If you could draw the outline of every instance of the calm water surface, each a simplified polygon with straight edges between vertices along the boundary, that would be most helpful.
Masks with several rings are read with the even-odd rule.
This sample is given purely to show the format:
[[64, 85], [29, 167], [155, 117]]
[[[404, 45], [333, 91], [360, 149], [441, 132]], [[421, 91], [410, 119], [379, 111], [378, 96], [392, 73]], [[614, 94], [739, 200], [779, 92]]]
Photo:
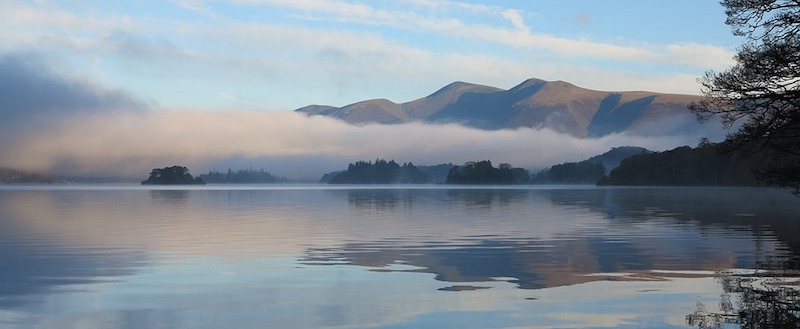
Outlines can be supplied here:
[[[206, 186], [183, 189], [100, 185], [92, 186], [0, 186], [0, 328], [426, 328], [679, 327], [711, 325], [718, 322], [747, 323], [740, 315], [751, 314], [750, 321], [771, 321], [780, 316], [797, 317], [797, 266], [800, 255], [800, 201], [787, 192], [765, 189], [713, 188], [647, 188], [543, 187], [496, 188], [291, 186]], [[772, 303], [762, 298], [772, 292], [784, 300]]]

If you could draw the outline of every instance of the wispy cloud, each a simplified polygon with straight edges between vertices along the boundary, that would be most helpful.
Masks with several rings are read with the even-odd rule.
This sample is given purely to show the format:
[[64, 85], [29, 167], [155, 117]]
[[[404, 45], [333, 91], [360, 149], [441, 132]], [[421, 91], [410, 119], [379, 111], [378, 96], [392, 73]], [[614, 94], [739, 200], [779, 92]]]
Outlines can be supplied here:
[[[732, 64], [733, 53], [724, 48], [707, 45], [689, 43], [679, 44], [639, 44], [623, 45], [583, 39], [574, 39], [554, 36], [546, 33], [538, 33], [528, 26], [521, 11], [513, 8], [506, 8], [481, 6], [479, 12], [488, 16], [500, 16], [505, 19], [507, 25], [469, 24], [442, 11], [426, 14], [405, 10], [392, 10], [380, 9], [363, 3], [343, 1], [310, 0], [298, 1], [270, 0], [244, 0], [243, 3], [251, 4], [270, 5], [299, 10], [310, 18], [335, 21], [345, 21], [363, 24], [388, 25], [400, 29], [423, 29], [427, 31], [464, 38], [476, 38], [486, 42], [500, 43], [508, 46], [547, 50], [558, 54], [579, 57], [596, 57], [612, 60], [672, 63], [704, 67]], [[447, 5], [454, 8], [477, 8], [466, 4], [459, 6], [451, 1]], [[437, 8], [424, 0], [415, 2]]]
[[[317, 178], [324, 172], [342, 169], [351, 161], [379, 158], [393, 159], [421, 164], [456, 163], [485, 159], [526, 167], [542, 167], [566, 161], [575, 161], [604, 152], [615, 146], [636, 145], [658, 150], [696, 142], [700, 136], [646, 137], [639, 135], [612, 135], [597, 139], [582, 139], [545, 129], [529, 129], [486, 131], [455, 125], [430, 125], [422, 124], [353, 126], [341, 121], [325, 117], [310, 117], [290, 111], [269, 112], [240, 110], [199, 111], [191, 109], [151, 110], [143, 102], [121, 90], [103, 87], [87, 79], [56, 72], [35, 54], [25, 56], [3, 55], [0, 59], [0, 167], [21, 168], [46, 172], [143, 175], [153, 168], [176, 164], [190, 165], [196, 172], [214, 168], [262, 167], [276, 174], [297, 178]], [[258, 103], [221, 90], [216, 96], [253, 107]]]
[[[270, 103], [269, 108], [294, 108], [313, 103], [345, 104], [369, 98], [384, 97], [400, 102], [420, 97], [456, 79], [507, 88], [527, 78], [536, 77], [551, 80], [566, 80], [587, 88], [620, 90], [639, 89], [697, 94], [700, 90], [695, 80], [704, 70], [723, 68], [731, 62], [732, 52], [718, 46], [694, 43], [657, 44], [630, 40], [623, 42], [551, 35], [537, 28], [538, 13], [507, 7], [458, 1], [407, 0], [392, 5], [342, 0], [332, 1], [237, 0], [226, 1], [177, 0], [170, 4], [213, 19], [198, 19], [193, 15], [133, 15], [123, 11], [80, 11], [55, 3], [8, 2], [0, 6], [0, 51], [28, 49], [61, 58], [67, 64], [66, 69], [80, 71], [98, 80], [108, 80], [133, 89], [143, 97], [153, 97], [166, 106], [224, 107], [231, 103], [215, 93], [224, 90], [248, 95], [248, 101], [261, 104]], [[240, 10], [286, 19], [237, 19], [224, 13]], [[101, 57], [105, 73], [99, 73], [94, 64]], [[451, 44], [452, 48], [438, 46], [439, 42]], [[395, 37], [406, 32], [413, 37]]]

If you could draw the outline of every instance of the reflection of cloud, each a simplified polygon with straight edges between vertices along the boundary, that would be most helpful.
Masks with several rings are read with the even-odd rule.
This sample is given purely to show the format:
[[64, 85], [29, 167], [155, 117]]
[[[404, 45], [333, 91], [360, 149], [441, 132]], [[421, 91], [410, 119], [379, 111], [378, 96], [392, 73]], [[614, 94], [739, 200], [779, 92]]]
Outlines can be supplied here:
[[[189, 311], [199, 327], [219, 327], [220, 322], [267, 323], [280, 327], [371, 327], [398, 323], [419, 328], [436, 317], [452, 316], [479, 327], [491, 327], [512, 317], [521, 327], [539, 323], [544, 327], [587, 327], [606, 324], [629, 324], [636, 327], [663, 322], [679, 326], [696, 300], [714, 300], [720, 295], [710, 272], [654, 271], [650, 269], [714, 269], [753, 265], [750, 255], [757, 249], [764, 257], [781, 256], [786, 250], [782, 240], [764, 227], [780, 228], [779, 222], [793, 223], [798, 206], [794, 199], [754, 198], [750, 189], [663, 189], [629, 188], [611, 189], [467, 188], [383, 189], [332, 187], [287, 186], [222, 188], [193, 186], [179, 203], [160, 202], [171, 194], [151, 193], [149, 188], [67, 187], [33, 191], [0, 190], [0, 263], [27, 267], [32, 272], [45, 265], [64, 272], [43, 271], [53, 285], [89, 284], [86, 293], [57, 293], [22, 290], [46, 301], [36, 311], [48, 315], [40, 327], [63, 327], [65, 322], [97, 324], [105, 320], [135, 327], [156, 327], [160, 324], [191, 326], [182, 321]], [[1, 267], [0, 294], [28, 279], [14, 274]], [[438, 291], [455, 286], [491, 287], [455, 293]], [[97, 306], [84, 302], [89, 298], [106, 302], [101, 310], [81, 311]], [[91, 281], [105, 275], [120, 279], [95, 285]], [[734, 214], [742, 212], [754, 215], [740, 221], [756, 226], [742, 225]], [[142, 311], [142, 293], [153, 303]], [[572, 314], [597, 314], [598, 318], [567, 317]], [[146, 265], [147, 271], [133, 271], [137, 265]], [[65, 256], [61, 261], [43, 255]], [[39, 249], [10, 248], [34, 245]]]

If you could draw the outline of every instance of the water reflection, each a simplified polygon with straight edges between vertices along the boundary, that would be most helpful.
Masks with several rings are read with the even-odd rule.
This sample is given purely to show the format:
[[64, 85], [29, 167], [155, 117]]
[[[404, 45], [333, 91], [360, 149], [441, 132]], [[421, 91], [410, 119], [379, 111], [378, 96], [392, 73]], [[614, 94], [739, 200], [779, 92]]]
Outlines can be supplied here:
[[795, 264], [782, 263], [781, 266], [790, 266], [794, 269], [770, 269], [754, 271], [747, 271], [743, 273], [729, 272], [718, 273], [718, 281], [724, 292], [720, 297], [719, 311], [708, 311], [705, 304], [698, 302], [696, 312], [686, 316], [686, 324], [702, 328], [719, 328], [727, 324], [737, 324], [744, 328], [800, 328], [800, 273]]
[[[0, 191], [0, 326], [58, 328], [90, 323], [100, 327], [221, 327], [236, 323], [248, 328], [268, 323], [277, 327], [438, 327], [458, 323], [468, 327], [515, 327], [683, 326], [697, 299], [708, 306], [724, 291], [732, 307], [748, 292], [736, 280], [714, 286], [718, 271], [733, 268], [755, 269], [766, 259], [792, 264], [800, 253], [797, 234], [800, 203], [790, 195], [770, 190], [739, 189], [461, 188], [352, 188], [304, 187], [260, 190], [210, 187], [188, 191], [147, 189]], [[682, 299], [666, 306], [664, 300], [678, 296]], [[751, 299], [764, 300], [763, 292]]]
[[191, 191], [185, 190], [149, 190], [152, 199], [156, 202], [159, 202], [168, 204], [172, 204], [185, 203], [190, 196]]
[[415, 265], [447, 282], [488, 282], [504, 277], [526, 290], [610, 279], [597, 273], [635, 273], [635, 280], [650, 277], [649, 270], [701, 270], [714, 271], [726, 268], [751, 268], [764, 258], [796, 259], [796, 235], [798, 203], [791, 195], [769, 190], [737, 189], [472, 189], [432, 190], [425, 193], [412, 193], [408, 190], [348, 191], [348, 203], [355, 209], [394, 209], [401, 205], [403, 209], [417, 208], [410, 216], [433, 215], [423, 210], [432, 205], [449, 205], [450, 218], [405, 218], [434, 231], [444, 219], [450, 231], [436, 231], [442, 234], [433, 239], [423, 239], [412, 231], [396, 232], [393, 236], [310, 250], [301, 261], [316, 264], [350, 264], [380, 268], [397, 263]]

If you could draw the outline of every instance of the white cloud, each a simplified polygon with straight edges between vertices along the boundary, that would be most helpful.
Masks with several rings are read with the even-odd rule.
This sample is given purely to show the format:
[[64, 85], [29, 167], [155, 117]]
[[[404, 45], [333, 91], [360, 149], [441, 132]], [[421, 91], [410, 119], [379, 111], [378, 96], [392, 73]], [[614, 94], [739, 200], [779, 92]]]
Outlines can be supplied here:
[[[301, 1], [270, 0], [244, 1], [253, 4], [267, 4], [301, 10], [311, 15], [316, 19], [353, 22], [365, 24], [388, 25], [398, 29], [409, 30], [423, 29], [449, 36], [456, 36], [462, 38], [476, 38], [486, 42], [498, 43], [514, 47], [540, 49], [578, 58], [591, 57], [620, 61], [629, 61], [670, 63], [705, 68], [713, 68], [730, 64], [733, 53], [721, 47], [689, 43], [660, 45], [646, 43], [623, 45], [582, 39], [558, 37], [545, 33], [533, 31], [527, 26], [521, 11], [513, 8], [504, 9], [480, 6], [480, 12], [489, 17], [499, 15], [512, 25], [511, 27], [482, 24], [468, 24], [457, 18], [448, 16], [440, 11], [433, 15], [422, 15], [413, 11], [380, 9], [361, 3], [342, 1], [307, 0]], [[414, 2], [431, 7], [437, 7], [424, 1]], [[452, 8], [454, 2], [449, 2]]]
[[[227, 159], [239, 159], [237, 165], [243, 167], [254, 166], [241, 161], [254, 161], [257, 168], [264, 163], [282, 163], [288, 167], [266, 169], [277, 174], [293, 177], [314, 178], [325, 172], [344, 168], [348, 162], [378, 158], [412, 161], [416, 164], [461, 163], [474, 160], [490, 159], [498, 163], [505, 162], [520, 167], [542, 167], [566, 161], [577, 161], [606, 151], [615, 146], [636, 145], [658, 150], [686, 144], [685, 138], [674, 137], [656, 138], [616, 135], [595, 139], [581, 139], [547, 130], [521, 129], [517, 130], [483, 131], [455, 125], [432, 126], [422, 124], [353, 126], [340, 121], [324, 117], [311, 117], [291, 112], [215, 111], [202, 112], [177, 110], [143, 113], [77, 114], [45, 130], [31, 131], [14, 136], [1, 156], [0, 166], [46, 171], [66, 171], [74, 173], [110, 173], [140, 175], [155, 167], [183, 163], [199, 170], [206, 170], [209, 163], [220, 165]], [[307, 172], [296, 172], [303, 164], [290, 162], [315, 160], [326, 159], [333, 162], [305, 165]]]
[[507, 9], [502, 12], [502, 16], [511, 22], [516, 29], [525, 32], [529, 31], [529, 27], [526, 24], [519, 10]]
[[[168, 17], [130, 17], [117, 13], [98, 15], [81, 13], [53, 5], [31, 5], [20, 2], [2, 6], [0, 17], [0, 51], [24, 47], [69, 59], [70, 69], [78, 70], [96, 80], [113, 81], [124, 87], [135, 84], [133, 91], [167, 106], [221, 107], [229, 105], [215, 94], [219, 89], [248, 96], [249, 101], [275, 108], [295, 108], [311, 103], [342, 105], [369, 98], [385, 97], [400, 102], [421, 97], [452, 81], [467, 81], [507, 88], [529, 77], [568, 81], [584, 87], [599, 89], [640, 89], [666, 92], [699, 93], [695, 78], [707, 69], [720, 69], [731, 63], [731, 53], [721, 47], [692, 43], [660, 45], [634, 42], [623, 44], [556, 36], [532, 30], [525, 20], [537, 14], [504, 7], [449, 1], [410, 0], [397, 6], [380, 8], [371, 2], [325, 1], [241, 0], [234, 4], [254, 6], [253, 11], [263, 10], [330, 21], [369, 25], [366, 29], [343, 25], [334, 29], [259, 21], [239, 22], [214, 10], [230, 2], [176, 1], [180, 6], [218, 17], [210, 20], [186, 21]], [[422, 33], [463, 45], [483, 44], [471, 50], [438, 47], [416, 40], [398, 39], [375, 24], [401, 32]], [[104, 64], [104, 73], [98, 73], [93, 63], [99, 58]], [[189, 93], [184, 81], [197, 86], [197, 92]], [[84, 60], [88, 53], [93, 60]]]

